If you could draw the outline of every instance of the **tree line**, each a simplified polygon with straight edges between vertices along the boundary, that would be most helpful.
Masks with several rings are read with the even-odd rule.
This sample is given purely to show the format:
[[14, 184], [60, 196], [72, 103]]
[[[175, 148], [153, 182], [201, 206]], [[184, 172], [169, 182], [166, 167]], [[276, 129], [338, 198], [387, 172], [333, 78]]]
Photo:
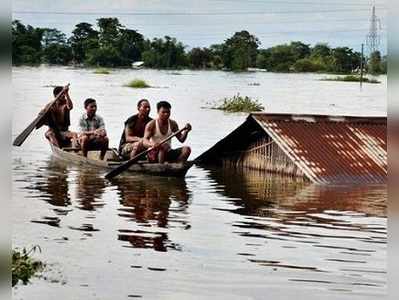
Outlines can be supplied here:
[[[260, 42], [257, 37], [244, 30], [236, 33], [222, 43], [201, 48], [197, 47], [187, 51], [185, 46], [174, 38], [167, 36], [161, 38], [147, 39], [136, 30], [129, 29], [122, 25], [117, 18], [99, 18], [95, 27], [91, 24], [84, 22], [77, 24], [69, 38], [62, 32], [54, 28], [37, 28], [23, 24], [18, 20], [12, 21], [12, 61], [14, 65], [35, 64], [77, 65], [105, 67], [126, 67], [137, 61], [143, 61], [146, 67], [161, 69], [177, 69], [181, 68], [204, 69], [217, 69], [237, 71], [244, 71], [250, 68], [259, 68], [274, 72], [316, 72], [351, 73], [359, 70], [361, 63], [361, 54], [348, 47], [339, 47], [333, 48], [324, 43], [320, 43], [313, 46], [297, 41], [264, 49], [260, 48]], [[386, 73], [387, 69], [387, 58], [377, 51], [362, 62], [369, 73], [377, 74]]]

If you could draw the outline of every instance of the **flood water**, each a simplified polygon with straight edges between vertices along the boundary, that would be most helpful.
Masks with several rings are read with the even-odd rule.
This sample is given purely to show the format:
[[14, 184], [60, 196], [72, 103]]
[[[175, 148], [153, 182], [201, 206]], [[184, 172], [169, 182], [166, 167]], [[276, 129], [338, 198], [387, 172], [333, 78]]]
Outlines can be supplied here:
[[[387, 276], [386, 258], [387, 240], [386, 186], [323, 187], [253, 171], [231, 170], [194, 166], [184, 179], [161, 178], [144, 176], [121, 176], [112, 184], [104, 180], [102, 171], [58, 162], [53, 159], [42, 128], [31, 135], [22, 147], [13, 149], [13, 247], [40, 245], [42, 252], [34, 255], [47, 263], [46, 270], [28, 286], [19, 286], [12, 291], [15, 299], [290, 299], [377, 299], [385, 296]], [[245, 120], [246, 114], [229, 114], [204, 108], [211, 102], [238, 93], [260, 99], [268, 112], [368, 115], [386, 115], [386, 77], [382, 77], [383, 84], [375, 85], [364, 84], [362, 90], [354, 83], [319, 81], [324, 75], [207, 72], [199, 71], [113, 70], [110, 75], [96, 75], [92, 70], [55, 67], [27, 68], [13, 68], [14, 115], [13, 130], [14, 137], [30, 122], [41, 107], [51, 99], [51, 85], [71, 83], [70, 93], [75, 105], [72, 115], [72, 129], [76, 128], [77, 120], [83, 112], [82, 102], [89, 97], [96, 98], [113, 146], [117, 145], [124, 120], [135, 112], [135, 104], [140, 98], [147, 97], [153, 106], [160, 100], [169, 100], [172, 104], [172, 117], [180, 123], [190, 122], [194, 127], [186, 143], [193, 147], [193, 159], [206, 150]], [[143, 78], [156, 88], [134, 90], [122, 85], [135, 78]]]

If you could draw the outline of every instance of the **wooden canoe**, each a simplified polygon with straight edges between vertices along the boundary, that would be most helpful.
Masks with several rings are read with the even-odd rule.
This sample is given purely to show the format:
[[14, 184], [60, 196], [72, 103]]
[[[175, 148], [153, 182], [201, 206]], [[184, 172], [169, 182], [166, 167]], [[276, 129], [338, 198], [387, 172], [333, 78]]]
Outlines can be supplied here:
[[[111, 149], [107, 151], [104, 161], [99, 159], [100, 151], [89, 151], [87, 158], [83, 156], [81, 151], [77, 149], [67, 148], [62, 149], [55, 146], [51, 145], [52, 152], [54, 157], [62, 161], [69, 162], [84, 166], [101, 168], [108, 171], [124, 163], [125, 161], [119, 159], [116, 149]], [[162, 164], [156, 163], [149, 163], [145, 161], [140, 161], [134, 164], [128, 169], [126, 173], [139, 173], [159, 176], [176, 177], [184, 177], [189, 169], [190, 169], [195, 162], [189, 161], [182, 163], [166, 163]]]

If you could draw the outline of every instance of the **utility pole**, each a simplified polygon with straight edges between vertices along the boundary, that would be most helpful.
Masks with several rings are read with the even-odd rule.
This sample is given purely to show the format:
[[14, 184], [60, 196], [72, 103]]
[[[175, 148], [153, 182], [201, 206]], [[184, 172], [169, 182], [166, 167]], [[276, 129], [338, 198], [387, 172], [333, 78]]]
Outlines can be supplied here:
[[361, 47], [361, 54], [360, 71], [360, 88], [362, 88], [363, 78], [363, 69], [364, 53], [364, 45], [362, 42]]

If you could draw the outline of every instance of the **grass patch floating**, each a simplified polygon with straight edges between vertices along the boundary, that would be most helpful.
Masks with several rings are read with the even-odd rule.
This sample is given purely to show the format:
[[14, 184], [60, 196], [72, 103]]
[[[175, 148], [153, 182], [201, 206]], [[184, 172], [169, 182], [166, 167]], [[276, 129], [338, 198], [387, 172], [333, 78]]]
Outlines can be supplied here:
[[219, 105], [214, 106], [213, 108], [216, 109], [222, 110], [228, 112], [255, 112], [261, 111], [265, 110], [261, 103], [257, 100], [251, 99], [251, 98], [247, 96], [243, 97], [238, 94], [230, 98], [226, 98], [222, 99], [222, 103]]
[[[360, 82], [360, 76], [354, 75], [349, 75], [345, 76], [340, 76], [329, 78], [319, 79], [322, 81], [333, 81], [352, 82]], [[362, 81], [366, 83], [371, 83], [376, 84], [381, 83], [381, 82], [375, 79], [370, 79], [364, 76]]]
[[44, 268], [44, 264], [41, 262], [32, 258], [31, 255], [38, 250], [38, 251], [42, 251], [39, 246], [35, 246], [28, 251], [24, 247], [20, 252], [16, 249], [12, 251], [12, 286], [14, 286], [20, 281], [25, 285], [29, 283], [30, 278], [34, 276], [38, 272]]
[[106, 75], [111, 73], [108, 69], [104, 68], [98, 68], [93, 72], [96, 74], [102, 74]]
[[145, 81], [141, 79], [135, 79], [129, 82], [129, 83], [125, 85], [126, 87], [137, 88], [150, 88], [151, 86]]

